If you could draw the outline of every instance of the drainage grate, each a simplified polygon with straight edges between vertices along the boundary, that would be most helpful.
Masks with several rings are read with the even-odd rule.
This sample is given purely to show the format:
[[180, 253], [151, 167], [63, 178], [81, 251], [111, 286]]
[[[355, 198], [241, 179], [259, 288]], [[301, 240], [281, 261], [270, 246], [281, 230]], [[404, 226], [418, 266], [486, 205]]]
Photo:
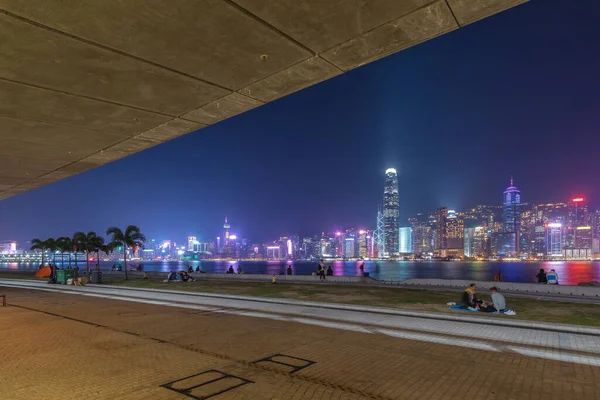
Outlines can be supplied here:
[[250, 383], [255, 382], [220, 371], [212, 369], [167, 383], [159, 386], [179, 393], [192, 399], [199, 400], [208, 399]]
[[264, 358], [253, 362], [253, 364], [264, 363], [273, 363], [286, 366], [292, 369], [289, 373], [295, 373], [316, 363], [317, 362], [313, 361], [296, 357], [283, 354], [276, 354], [269, 357]]

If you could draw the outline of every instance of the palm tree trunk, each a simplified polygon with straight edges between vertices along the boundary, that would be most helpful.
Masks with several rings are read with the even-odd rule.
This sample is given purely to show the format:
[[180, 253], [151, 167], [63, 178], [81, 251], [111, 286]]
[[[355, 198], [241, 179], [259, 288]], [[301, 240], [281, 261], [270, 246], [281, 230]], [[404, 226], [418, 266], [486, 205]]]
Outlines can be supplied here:
[[125, 278], [127, 281], [128, 277], [127, 265], [126, 252], [126, 246], [124, 243], [123, 247], [124, 255], [124, 264]]
[[42, 258], [41, 265], [44, 266], [44, 254], [45, 250], [46, 249], [42, 248]]
[[90, 273], [89, 266], [89, 253], [86, 249], [85, 255], [86, 253], [86, 274], [89, 278], [89, 271]]

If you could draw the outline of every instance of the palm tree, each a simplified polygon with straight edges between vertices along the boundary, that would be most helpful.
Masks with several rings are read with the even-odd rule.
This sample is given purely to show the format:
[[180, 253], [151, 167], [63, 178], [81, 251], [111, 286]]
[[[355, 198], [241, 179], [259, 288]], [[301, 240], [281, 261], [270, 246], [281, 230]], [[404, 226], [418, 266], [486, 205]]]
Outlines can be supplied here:
[[125, 279], [128, 279], [127, 264], [126, 259], [128, 247], [136, 248], [135, 247], [139, 248], [144, 246], [146, 239], [137, 226], [129, 225], [124, 232], [120, 229], [116, 227], [112, 227], [108, 228], [106, 235], [112, 235], [110, 243], [112, 245], [122, 246], [123, 248]]
[[108, 254], [111, 250], [107, 248], [109, 247], [105, 245], [105, 241], [103, 237], [95, 235], [92, 239], [89, 244], [89, 251], [92, 252], [96, 252], [97, 257], [96, 258], [97, 263], [96, 265], [96, 269], [99, 270], [99, 253], [100, 251], [104, 251]]
[[69, 237], [59, 237], [57, 240], [57, 247], [61, 252], [61, 262], [64, 269], [64, 253], [68, 253], [69, 259], [69, 268], [71, 265], [71, 252], [73, 249], [73, 240]]
[[46, 243], [46, 247], [53, 255], [53, 264], [55, 264], [55, 254], [58, 247], [57, 245], [57, 241], [56, 240], [52, 238], [48, 238], [45, 242]]
[[[91, 231], [86, 234], [83, 232], [76, 232], [73, 237], [74, 244], [77, 248], [85, 253], [86, 259], [86, 273], [89, 277], [89, 253], [92, 251], [96, 251], [97, 246], [96, 241], [100, 239], [104, 242], [103, 238], [99, 238], [95, 232]], [[77, 265], [77, 258], [76, 263]]]
[[42, 260], [41, 264], [43, 267], [44, 263], [44, 258], [45, 252], [48, 247], [48, 245], [47, 241], [43, 241], [39, 239], [36, 238], [31, 241], [31, 246], [30, 250], [34, 251], [35, 250], [41, 250], [42, 252]]

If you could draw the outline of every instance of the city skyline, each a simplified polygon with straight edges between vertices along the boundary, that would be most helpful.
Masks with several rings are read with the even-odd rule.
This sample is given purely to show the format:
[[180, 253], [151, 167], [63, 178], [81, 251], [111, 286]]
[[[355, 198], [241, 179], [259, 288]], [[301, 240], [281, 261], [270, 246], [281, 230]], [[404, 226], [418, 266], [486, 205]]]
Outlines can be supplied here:
[[[523, 201], [511, 175], [509, 185], [503, 192], [500, 204], [478, 205], [466, 210], [454, 210], [442, 205], [435, 211], [417, 214], [404, 221], [398, 220], [400, 197], [396, 169], [387, 168], [383, 177], [383, 204], [377, 205], [378, 215], [375, 225], [347, 226], [340, 224], [333, 228], [310, 234], [288, 231], [277, 235], [266, 241], [238, 234], [226, 214], [221, 230], [212, 237], [187, 236], [187, 241], [171, 237], [150, 238], [143, 248], [130, 250], [142, 259], [203, 258], [248, 259], [291, 259], [345, 258], [350, 259], [407, 257], [460, 259], [497, 257], [537, 259], [591, 259], [600, 257], [600, 210], [591, 210], [586, 198], [578, 196], [565, 202], [536, 204]], [[18, 254], [28, 248], [27, 243], [21, 251], [15, 242], [0, 241], [0, 254]]]
[[[383, 189], [383, 200], [372, 206], [379, 209], [382, 220], [383, 241], [382, 248], [386, 252], [385, 247], [391, 243], [394, 248], [398, 248], [401, 237], [392, 233], [409, 226], [412, 219], [418, 215], [437, 214], [437, 222], [445, 224], [451, 212], [450, 219], [454, 219], [457, 212], [461, 213], [482, 206], [497, 207], [502, 210], [503, 230], [507, 232], [518, 232], [520, 224], [520, 213], [513, 204], [521, 204], [521, 193], [514, 183], [514, 178], [511, 174], [509, 187], [503, 191], [502, 201], [486, 204], [473, 204], [460, 208], [442, 205], [435, 210], [420, 210], [404, 219], [398, 216], [401, 209], [399, 193], [400, 189], [397, 178], [396, 168], [388, 167], [381, 180]], [[314, 228], [308, 232], [301, 232], [293, 228], [287, 228], [280, 232], [270, 232], [259, 238], [247, 232], [253, 232], [253, 227], [238, 225], [237, 230], [228, 231], [233, 227], [229, 222], [228, 214], [226, 212], [223, 217], [225, 222], [221, 222], [222, 229], [216, 230], [208, 226], [202, 230], [210, 232], [202, 234], [190, 230], [186, 233], [166, 234], [158, 232], [147, 235], [155, 239], [184, 243], [191, 238], [207, 241], [214, 240], [216, 245], [219, 249], [225, 246], [230, 234], [234, 234], [238, 237], [265, 243], [278, 236], [295, 235], [310, 236], [316, 233], [323, 233], [334, 232], [345, 229], [367, 229], [377, 232], [377, 217], [375, 223], [351, 224], [340, 221], [319, 229]], [[597, 207], [588, 201], [590, 200], [577, 194], [571, 194], [558, 201], [524, 201], [523, 205], [566, 203], [574, 198], [583, 201], [593, 214]], [[40, 235], [24, 238], [0, 237], [0, 242], [15, 241], [19, 243], [27, 243], [34, 237], [39, 237]], [[440, 225], [437, 230], [438, 242], [446, 239], [440, 230]], [[386, 203], [389, 216], [387, 226], [385, 214]], [[68, 236], [68, 233], [53, 235], [56, 236]], [[514, 246], [518, 250], [518, 241]], [[103, 229], [97, 230], [102, 235]], [[509, 201], [508, 193], [511, 197]]]
[[107, 226], [139, 225], [149, 236], [214, 236], [215, 227], [222, 226], [225, 213], [241, 228], [240, 235], [267, 240], [275, 234], [291, 229], [298, 232], [322, 231], [342, 223], [348, 226], [373, 226], [377, 218], [376, 204], [382, 204], [380, 174], [391, 166], [397, 170], [401, 199], [400, 220], [443, 206], [459, 211], [478, 204], [494, 204], [512, 174], [529, 203], [558, 202], [581, 194], [593, 208], [598, 207], [597, 150], [600, 145], [598, 105], [600, 54], [588, 50], [597, 46], [590, 31], [600, 10], [599, 2], [577, 3], [562, 0], [554, 2], [534, 1], [362, 67], [246, 113], [102, 167], [0, 202], [0, 238], [24, 241], [36, 237], [53, 237], [81, 230], [102, 232]]

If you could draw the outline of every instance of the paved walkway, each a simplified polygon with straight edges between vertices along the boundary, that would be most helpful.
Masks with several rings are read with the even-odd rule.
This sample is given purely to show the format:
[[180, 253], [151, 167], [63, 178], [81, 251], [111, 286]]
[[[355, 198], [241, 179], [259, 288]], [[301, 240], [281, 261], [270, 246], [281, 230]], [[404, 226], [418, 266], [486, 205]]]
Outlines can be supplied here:
[[[10, 306], [0, 312], [0, 343], [4, 343], [0, 357], [0, 399], [74, 398], [187, 399], [184, 395], [161, 386], [184, 377], [215, 369], [235, 376], [226, 378], [192, 390], [198, 397], [248, 380], [252, 382], [220, 394], [214, 399], [332, 399], [353, 398], [408, 399], [462, 399], [467, 392], [472, 399], [596, 399], [600, 393], [600, 338], [596, 336], [484, 325], [480, 326], [462, 322], [379, 314], [191, 295], [93, 287], [75, 288], [47, 285], [34, 290], [0, 287], [0, 292], [8, 293]], [[220, 377], [213, 372], [175, 383], [175, 387], [183, 388]], [[291, 374], [294, 368], [283, 364], [304, 365], [303, 359], [316, 362]], [[283, 354], [301, 359], [281, 357], [257, 363], [253, 362], [276, 354]]]

